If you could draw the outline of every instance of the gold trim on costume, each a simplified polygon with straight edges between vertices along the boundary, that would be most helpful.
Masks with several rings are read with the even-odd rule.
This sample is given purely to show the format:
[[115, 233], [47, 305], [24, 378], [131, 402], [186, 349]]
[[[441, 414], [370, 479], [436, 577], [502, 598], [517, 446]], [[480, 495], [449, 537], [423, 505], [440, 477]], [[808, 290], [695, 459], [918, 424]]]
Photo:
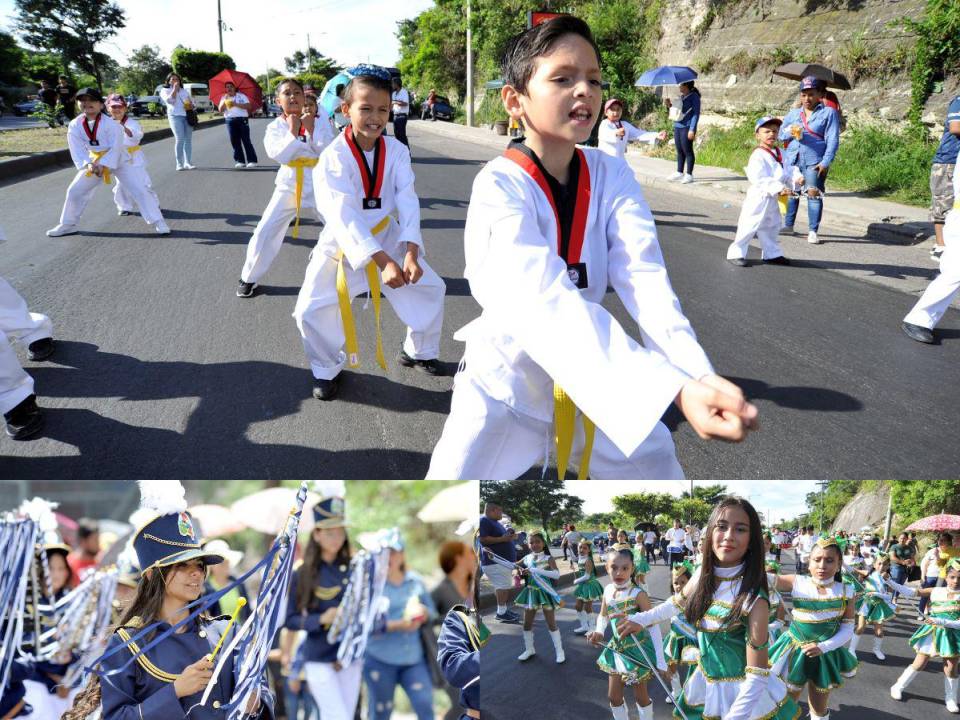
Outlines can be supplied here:
[[191, 549], [199, 549], [201, 548], [200, 544], [196, 543], [189, 544], [163, 539], [148, 533], [143, 533], [143, 537], [158, 543]]
[[[140, 654], [136, 659], [137, 663], [149, 674], [153, 677], [161, 681], [169, 683], [178, 679], [181, 675], [168, 673], [160, 669], [149, 660], [145, 654]], [[124, 628], [118, 628], [117, 633], [125, 642], [132, 655], [136, 655], [141, 652], [139, 647], [136, 643], [130, 642], [131, 636]]]
[[333, 586], [329, 587], [319, 586], [314, 591], [314, 595], [319, 599], [325, 601], [330, 600], [337, 596], [341, 592], [342, 588], [341, 586]]

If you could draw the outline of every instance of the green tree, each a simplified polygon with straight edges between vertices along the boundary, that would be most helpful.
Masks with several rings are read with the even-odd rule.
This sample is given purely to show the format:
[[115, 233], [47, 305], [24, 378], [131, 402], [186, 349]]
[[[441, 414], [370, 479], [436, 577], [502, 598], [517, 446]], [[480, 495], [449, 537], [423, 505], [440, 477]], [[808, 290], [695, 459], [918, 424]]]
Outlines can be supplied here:
[[24, 54], [23, 75], [28, 82], [39, 83], [43, 78], [55, 82], [58, 74], [63, 74], [63, 70], [60, 56], [52, 53], [40, 52], [25, 50]]
[[547, 530], [558, 529], [564, 522], [578, 522], [583, 516], [581, 498], [565, 493], [562, 479], [531, 481], [493, 481], [481, 483], [481, 503], [496, 501], [502, 506], [505, 513], [517, 524], [538, 524], [540, 528]]
[[406, 85], [424, 96], [430, 88], [435, 88], [438, 92], [460, 98], [465, 93], [466, 77], [465, 50], [466, 36], [466, 25], [464, 7], [461, 0], [436, 0], [434, 7], [423, 12], [414, 19], [398, 23], [397, 35], [401, 49], [401, 58], [397, 66], [406, 79]]
[[168, 61], [161, 56], [158, 46], [144, 45], [132, 52], [128, 64], [121, 68], [119, 79], [119, 90], [125, 94], [142, 94], [151, 95], [156, 87], [163, 82], [172, 69]]
[[601, 512], [587, 515], [580, 521], [584, 528], [594, 528], [601, 531], [607, 528], [608, 524], [612, 522], [617, 525], [618, 514], [609, 512]]
[[960, 480], [922, 481], [899, 481], [892, 482], [893, 504], [899, 523], [904, 527], [923, 517], [944, 512], [950, 514], [960, 514]]
[[637, 522], [653, 522], [656, 515], [672, 512], [677, 498], [668, 493], [642, 492], [616, 496], [611, 500], [618, 515], [622, 520], [619, 525], [627, 525], [631, 530]]
[[287, 73], [297, 75], [305, 73], [325, 75], [328, 79], [341, 70], [340, 66], [332, 59], [323, 55], [316, 48], [310, 47], [309, 56], [301, 50], [297, 50], [289, 57], [284, 57], [284, 63]]
[[223, 53], [189, 49], [182, 46], [177, 46], [171, 56], [171, 64], [175, 72], [180, 75], [185, 82], [208, 83], [210, 79], [220, 72], [225, 69], [236, 70], [236, 64], [230, 55]]
[[701, 499], [697, 498], [681, 498], [676, 500], [673, 507], [674, 517], [678, 517], [682, 519], [685, 524], [691, 524], [700, 526], [704, 526], [709, 518], [713, 509], [712, 505]]
[[26, 55], [23, 49], [19, 47], [14, 37], [8, 33], [0, 32], [0, 85], [12, 87], [19, 87], [25, 84], [28, 79], [25, 75], [25, 65]]
[[[861, 485], [860, 481], [844, 480], [834, 480], [829, 482], [822, 495], [823, 522], [824, 528], [829, 527], [840, 512], [859, 490]], [[807, 494], [806, 500], [810, 518], [812, 523], [819, 524], [821, 515], [821, 493], [816, 492]]]
[[[715, 484], [706, 486], [694, 486], [692, 497], [703, 500], [708, 504], [712, 506], [717, 505], [723, 498], [729, 494], [727, 486], [722, 484]], [[691, 497], [690, 491], [686, 490], [681, 493], [681, 497], [687, 498]]]
[[281, 78], [286, 77], [286, 74], [274, 68], [268, 68], [267, 72], [259, 74], [255, 78], [256, 82], [263, 88], [265, 92], [269, 89], [272, 92], [275, 88], [277, 81]]
[[16, 13], [14, 20], [16, 28], [28, 45], [61, 55], [61, 70], [67, 71], [71, 63], [94, 77], [98, 88], [102, 91], [104, 81], [103, 70], [107, 56], [95, 50], [98, 44], [114, 35], [125, 26], [125, 13], [119, 6], [110, 0], [15, 0]]

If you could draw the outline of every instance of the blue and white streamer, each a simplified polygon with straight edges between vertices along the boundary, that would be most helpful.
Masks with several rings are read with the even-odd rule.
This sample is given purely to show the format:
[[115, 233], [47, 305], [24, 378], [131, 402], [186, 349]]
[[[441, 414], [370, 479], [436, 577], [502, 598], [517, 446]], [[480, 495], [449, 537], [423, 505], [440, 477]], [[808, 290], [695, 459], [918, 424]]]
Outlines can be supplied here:
[[10, 515], [0, 521], [0, 546], [4, 549], [0, 557], [0, 688], [6, 687], [12, 663], [20, 651], [24, 626], [24, 613], [29, 572], [34, 559], [34, 550], [39, 534], [39, 524], [31, 519], [14, 520]]

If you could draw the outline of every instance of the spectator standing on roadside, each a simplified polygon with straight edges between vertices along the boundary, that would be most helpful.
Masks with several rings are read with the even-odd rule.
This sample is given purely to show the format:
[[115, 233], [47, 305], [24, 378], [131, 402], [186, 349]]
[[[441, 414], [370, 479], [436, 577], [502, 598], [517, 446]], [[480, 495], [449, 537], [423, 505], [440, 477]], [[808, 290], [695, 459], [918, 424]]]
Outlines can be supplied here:
[[674, 139], [677, 155], [677, 170], [667, 178], [671, 181], [679, 181], [683, 184], [693, 183], [693, 172], [695, 160], [694, 146], [701, 109], [701, 96], [693, 81], [679, 84], [679, 90], [681, 97], [681, 107], [673, 125]]
[[[484, 515], [480, 518], [478, 540], [482, 547], [511, 562], [516, 562], [516, 550], [513, 544], [517, 536], [514, 530], [507, 531], [499, 521], [503, 518], [503, 508], [493, 501], [485, 503]], [[496, 620], [513, 625], [519, 623], [521, 617], [508, 609], [513, 587], [513, 576], [511, 570], [495, 563], [486, 553], [481, 553], [481, 566], [494, 588], [497, 601]]]
[[655, 546], [657, 537], [652, 528], [648, 528], [643, 534], [643, 543], [647, 561], [655, 563], [656, 559]]
[[406, 131], [410, 105], [410, 97], [409, 93], [402, 85], [401, 78], [395, 77], [392, 81], [391, 105], [393, 114], [393, 126], [395, 138], [409, 148], [409, 143], [407, 138]]
[[953, 175], [960, 147], [960, 94], [949, 103], [944, 124], [944, 130], [938, 147], [932, 161], [929, 184], [931, 193], [930, 218], [934, 225], [935, 235], [935, 244], [931, 251], [931, 259], [939, 263], [944, 250], [944, 226], [946, 215], [953, 207], [954, 199]]
[[[888, 551], [891, 560], [890, 573], [891, 578], [894, 582], [902, 585], [906, 583], [911, 569], [916, 563], [915, 559], [916, 553], [915, 549], [909, 544], [909, 537], [907, 533], [901, 533], [897, 541], [891, 545]], [[899, 594], [897, 591], [893, 591], [892, 596], [894, 603]]]
[[59, 102], [63, 108], [64, 114], [68, 120], [72, 120], [76, 115], [75, 93], [76, 89], [70, 86], [67, 76], [60, 75], [58, 79], [58, 84], [55, 90], [57, 94]]
[[577, 567], [577, 556], [579, 544], [583, 537], [582, 533], [576, 530], [575, 524], [569, 524], [569, 529], [564, 536], [564, 541], [567, 548], [569, 548], [571, 557], [570, 560], [571, 565], [575, 570]]
[[686, 534], [679, 519], [675, 519], [673, 528], [669, 529], [665, 534], [667, 545], [666, 549], [668, 554], [670, 567], [683, 560], [686, 541]]

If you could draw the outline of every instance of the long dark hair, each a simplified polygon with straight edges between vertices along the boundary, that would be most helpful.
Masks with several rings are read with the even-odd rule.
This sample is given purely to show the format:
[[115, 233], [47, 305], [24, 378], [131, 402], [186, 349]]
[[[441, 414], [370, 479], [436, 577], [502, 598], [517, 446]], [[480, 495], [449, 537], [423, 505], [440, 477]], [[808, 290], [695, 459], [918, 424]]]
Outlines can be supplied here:
[[738, 621], [742, 613], [744, 604], [751, 598], [757, 596], [761, 591], [768, 592], [765, 562], [765, 554], [762, 539], [762, 527], [757, 512], [747, 500], [734, 496], [727, 496], [715, 507], [701, 536], [704, 545], [700, 577], [694, 590], [687, 600], [684, 614], [690, 623], [696, 626], [704, 616], [711, 604], [719, 583], [714, 573], [716, 561], [712, 545], [712, 534], [725, 509], [736, 507], [744, 511], [749, 518], [750, 534], [747, 550], [743, 558], [744, 567], [739, 592], [728, 615], [723, 622], [725, 626]]
[[[312, 531], [304, 554], [303, 562], [298, 571], [296, 593], [296, 605], [298, 612], [304, 612], [308, 610], [312, 603], [322, 561], [321, 549]], [[341, 565], [349, 565], [352, 557], [349, 538], [344, 530], [344, 541], [333, 563]]]

